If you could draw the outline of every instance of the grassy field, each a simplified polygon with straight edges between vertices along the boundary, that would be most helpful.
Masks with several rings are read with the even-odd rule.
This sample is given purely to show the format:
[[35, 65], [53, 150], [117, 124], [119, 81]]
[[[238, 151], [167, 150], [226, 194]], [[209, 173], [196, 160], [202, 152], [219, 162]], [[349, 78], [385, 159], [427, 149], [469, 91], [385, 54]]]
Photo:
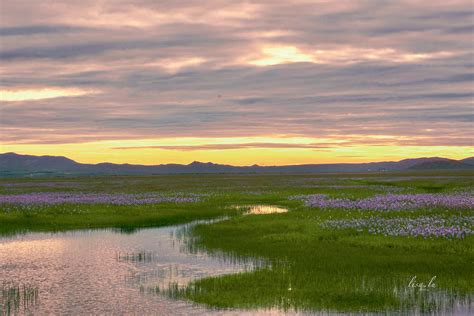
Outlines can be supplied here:
[[[195, 233], [200, 237], [199, 244], [205, 248], [223, 250], [237, 256], [257, 256], [267, 258], [273, 267], [249, 273], [201, 280], [189, 287], [183, 295], [198, 302], [220, 307], [265, 307], [277, 306], [284, 308], [311, 310], [368, 311], [407, 308], [419, 301], [394, 292], [404, 290], [413, 276], [426, 283], [435, 275], [437, 288], [462, 296], [473, 292], [474, 271], [472, 263], [474, 259], [473, 245], [474, 239], [470, 237], [461, 241], [398, 237], [373, 236], [352, 230], [330, 231], [319, 228], [318, 223], [326, 218], [357, 216], [362, 214], [344, 214], [340, 212], [320, 212], [301, 209], [289, 213], [238, 218], [208, 226], [197, 226]], [[445, 298], [419, 297], [423, 310], [434, 310]]]
[[[389, 194], [472, 195], [474, 190], [473, 173], [445, 172], [431, 173], [412, 173], [313, 175], [203, 175], [136, 177], [108, 177], [16, 180], [4, 179], [0, 181], [0, 195], [68, 193], [136, 194], [157, 193], [163, 196], [190, 195], [198, 197], [197, 201], [180, 203], [171, 202], [131, 205], [85, 204], [25, 205], [0, 204], [0, 233], [7, 235], [27, 231], [52, 231], [85, 228], [116, 227], [130, 232], [141, 227], [161, 226], [226, 215], [232, 218], [210, 225], [198, 225], [193, 232], [195, 242], [191, 246], [237, 258], [258, 258], [267, 261], [267, 266], [252, 272], [199, 280], [171, 295], [216, 307], [239, 308], [277, 307], [286, 310], [315, 310], [360, 311], [408, 310], [435, 311], [456, 300], [467, 301], [472, 300], [474, 291], [474, 236], [468, 235], [462, 238], [391, 236], [355, 228], [331, 228], [324, 224], [330, 221], [348, 221], [375, 218], [383, 220], [404, 219], [415, 219], [421, 216], [448, 219], [458, 216], [474, 216], [473, 208], [456, 208], [436, 207], [391, 211], [310, 207], [295, 196], [323, 194], [329, 198], [354, 200]], [[240, 216], [243, 210], [229, 206], [254, 204], [273, 205], [289, 208], [289, 213], [262, 215]], [[409, 282], [415, 275], [417, 282], [427, 283], [434, 277], [435, 288], [420, 290], [409, 287]]]

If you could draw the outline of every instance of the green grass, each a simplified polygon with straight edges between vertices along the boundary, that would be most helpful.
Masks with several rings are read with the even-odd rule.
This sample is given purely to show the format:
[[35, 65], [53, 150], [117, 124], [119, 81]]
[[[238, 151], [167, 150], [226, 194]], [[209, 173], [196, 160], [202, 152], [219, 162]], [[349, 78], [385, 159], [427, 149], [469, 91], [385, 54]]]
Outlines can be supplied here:
[[[137, 228], [168, 225], [227, 215], [239, 215], [240, 211], [227, 207], [231, 205], [270, 204], [289, 208], [290, 212], [282, 214], [239, 216], [210, 225], [198, 225], [193, 232], [197, 240], [192, 246], [246, 260], [256, 258], [265, 260], [269, 265], [256, 271], [199, 280], [171, 295], [215, 307], [232, 308], [272, 308], [307, 310], [363, 311], [407, 310], [415, 306], [423, 311], [437, 310], [439, 303], [453, 297], [472, 299], [474, 291], [474, 240], [472, 236], [462, 240], [430, 239], [376, 236], [352, 230], [329, 230], [321, 228], [320, 224], [328, 219], [364, 217], [381, 213], [339, 210], [318, 210], [306, 208], [300, 201], [288, 200], [290, 196], [319, 193], [345, 197], [360, 198], [391, 191], [407, 193], [445, 193], [474, 190], [473, 173], [465, 174], [453, 171], [449, 172], [388, 173], [384, 174], [292, 175], [199, 175], [136, 177], [111, 177], [19, 180], [5, 179], [0, 181], [0, 194], [17, 194], [27, 192], [50, 191], [130, 193], [157, 192], [162, 194], [187, 193], [207, 194], [200, 203], [162, 204], [134, 206], [70, 205], [53, 206], [27, 211], [8, 211], [0, 205], [0, 234], [12, 234], [25, 231], [50, 231], [87, 228], [117, 227], [132, 232]], [[435, 275], [437, 290], [424, 293], [410, 291], [404, 296], [394, 290], [406, 291], [409, 280], [416, 275], [418, 280], [426, 282]], [[426, 210], [387, 213], [383, 216], [415, 216], [426, 215]], [[472, 214], [472, 210], [458, 211], [433, 210], [428, 213], [448, 215], [463, 213]], [[53, 181], [68, 183], [69, 185], [49, 187], [43, 183]], [[2, 186], [2, 182], [20, 184]]]
[[466, 295], [473, 292], [474, 271], [472, 263], [474, 262], [473, 239], [458, 241], [411, 238], [392, 238], [345, 231], [327, 231], [320, 229], [317, 223], [328, 216], [335, 218], [339, 214], [310, 210], [301, 210], [282, 214], [240, 217], [210, 225], [199, 225], [194, 232], [200, 237], [199, 245], [208, 249], [221, 250], [239, 257], [263, 257], [270, 261], [272, 268], [248, 273], [199, 280], [181, 294], [194, 301], [218, 307], [234, 307], [251, 308], [276, 306], [285, 309], [356, 311], [380, 311], [399, 308], [403, 305], [409, 306], [411, 300], [403, 300], [393, 293], [394, 288], [406, 289], [411, 277], [416, 275], [419, 280], [428, 280], [433, 276], [437, 276], [437, 286], [441, 289], [454, 291], [460, 295]]
[[[0, 213], [0, 234], [5, 235], [29, 231], [60, 231], [76, 229], [105, 228], [118, 228], [124, 231], [132, 231], [139, 228], [164, 226], [189, 222], [198, 219], [208, 219], [221, 216], [238, 214], [236, 210], [223, 209], [207, 203], [197, 203], [193, 205], [181, 205], [169, 203], [162, 204], [131, 206], [118, 206], [110, 207], [103, 205], [85, 205], [57, 206], [45, 207], [40, 211], [34, 212], [17, 211]], [[77, 211], [68, 214], [68, 207]]]

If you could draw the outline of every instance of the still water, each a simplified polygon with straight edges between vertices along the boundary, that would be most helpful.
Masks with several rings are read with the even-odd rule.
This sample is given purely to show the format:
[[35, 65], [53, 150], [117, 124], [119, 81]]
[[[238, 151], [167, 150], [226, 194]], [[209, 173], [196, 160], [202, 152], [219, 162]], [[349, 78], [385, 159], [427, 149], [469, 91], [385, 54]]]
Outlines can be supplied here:
[[240, 209], [246, 211], [242, 214], [245, 215], [260, 215], [269, 214], [280, 213], [284, 213], [288, 212], [288, 209], [277, 206], [269, 205], [233, 205], [229, 208], [236, 209]]
[[[265, 310], [216, 310], [182, 300], [174, 300], [156, 292], [157, 287], [162, 292], [171, 286], [180, 288], [184, 287], [191, 281], [204, 277], [243, 272], [268, 265], [265, 261], [257, 258], [249, 259], [236, 258], [224, 253], [215, 252], [211, 253], [193, 247], [192, 237], [188, 233], [191, 227], [199, 223], [208, 224], [214, 221], [196, 221], [189, 224], [145, 229], [129, 232], [123, 232], [111, 229], [99, 230], [82, 230], [57, 233], [32, 233], [0, 238], [0, 315], [16, 314], [61, 315], [105, 314], [174, 315], [272, 315], [289, 314], [275, 309]], [[443, 292], [434, 292], [428, 301], [445, 302], [450, 306], [440, 306], [447, 314], [462, 315], [471, 315], [471, 301], [458, 300]], [[283, 213], [288, 209], [266, 205], [232, 206], [245, 209], [244, 215]], [[419, 309], [407, 308], [411, 314], [423, 314]], [[398, 294], [402, 297], [409, 296], [411, 292]], [[316, 312], [308, 314], [332, 314], [327, 312]], [[408, 301], [416, 301], [415, 297]]]
[[[173, 300], [161, 295], [152, 293], [154, 288], [166, 289], [171, 283], [182, 287], [192, 280], [204, 277], [241, 272], [266, 264], [258, 260], [244, 262], [218, 254], [211, 255], [201, 250], [191, 250], [187, 245], [186, 231], [198, 221], [191, 224], [145, 229], [126, 234], [111, 230], [85, 230], [60, 233], [31, 233], [12, 237], [0, 238], [0, 310], [24, 314], [148, 314], [175, 315], [242, 314], [243, 311], [213, 310], [181, 300]], [[280, 314], [275, 309], [247, 312], [251, 314]]]

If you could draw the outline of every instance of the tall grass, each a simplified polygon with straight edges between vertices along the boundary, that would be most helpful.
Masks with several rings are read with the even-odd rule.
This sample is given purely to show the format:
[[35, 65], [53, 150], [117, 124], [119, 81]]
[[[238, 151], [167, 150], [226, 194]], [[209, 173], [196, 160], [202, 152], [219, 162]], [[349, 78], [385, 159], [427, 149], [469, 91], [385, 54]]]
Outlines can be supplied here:
[[15, 315], [19, 313], [26, 313], [29, 307], [34, 305], [38, 302], [39, 292], [37, 287], [26, 285], [18, 286], [20, 285], [12, 286], [8, 286], [4, 285], [0, 291], [0, 315]]

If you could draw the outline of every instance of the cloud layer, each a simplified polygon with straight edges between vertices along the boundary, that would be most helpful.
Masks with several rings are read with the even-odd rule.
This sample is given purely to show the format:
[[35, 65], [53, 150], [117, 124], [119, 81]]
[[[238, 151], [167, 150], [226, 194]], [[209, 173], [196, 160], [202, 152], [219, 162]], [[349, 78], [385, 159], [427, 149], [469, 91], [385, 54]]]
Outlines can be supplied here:
[[[126, 140], [156, 139], [157, 143], [146, 148], [183, 151], [258, 148], [309, 149], [320, 146], [317, 139], [324, 139], [328, 146], [473, 146], [473, 48], [472, 44], [474, 12], [471, 1], [443, 1], [435, 3], [420, 1], [293, 1], [289, 2], [183, 1], [61, 1], [45, 0], [41, 1], [4, 1], [0, 13], [0, 141], [5, 146], [36, 144], [58, 144]], [[158, 139], [184, 137], [219, 138], [266, 137], [280, 143], [244, 141], [236, 145], [214, 143], [200, 144], [161, 145]], [[289, 143], [284, 140], [289, 137], [302, 137], [315, 140], [314, 145]]]

